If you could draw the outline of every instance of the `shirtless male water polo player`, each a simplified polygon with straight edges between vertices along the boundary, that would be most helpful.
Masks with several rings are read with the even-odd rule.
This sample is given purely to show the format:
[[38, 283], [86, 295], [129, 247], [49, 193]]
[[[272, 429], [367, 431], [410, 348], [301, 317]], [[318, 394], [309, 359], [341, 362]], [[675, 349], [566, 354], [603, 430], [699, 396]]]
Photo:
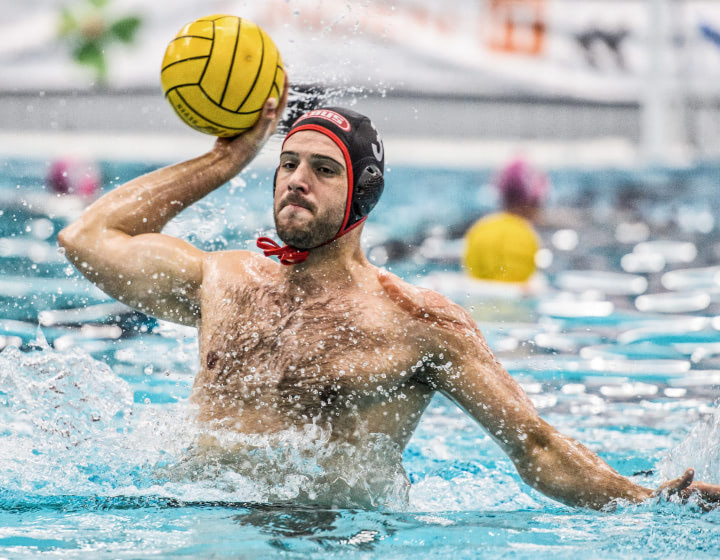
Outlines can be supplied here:
[[[90, 281], [112, 296], [152, 316], [199, 328], [200, 367], [190, 397], [199, 409], [199, 421], [250, 435], [276, 433], [313, 423], [330, 433], [330, 441], [351, 444], [364, 433], [382, 434], [401, 450], [406, 446], [434, 392], [441, 391], [477, 420], [511, 458], [523, 480], [548, 496], [574, 506], [600, 508], [619, 498], [638, 503], [657, 494], [618, 474], [590, 450], [543, 422], [523, 390], [495, 359], [474, 321], [463, 309], [437, 293], [412, 286], [368, 263], [359, 243], [364, 221], [383, 190], [384, 147], [369, 119], [340, 107], [312, 111], [296, 120], [284, 141], [274, 183], [274, 214], [278, 235], [287, 245], [281, 247], [264, 237], [258, 241], [267, 255], [279, 257], [281, 264], [251, 250], [204, 252], [182, 240], [159, 233], [176, 214], [229, 181], [250, 163], [275, 129], [287, 100], [268, 101], [255, 128], [233, 139], [218, 139], [208, 154], [136, 178], [100, 198], [58, 236], [69, 258]], [[694, 482], [692, 469], [662, 486], [661, 490], [686, 496], [695, 491], [708, 501], [718, 501], [720, 486]]]

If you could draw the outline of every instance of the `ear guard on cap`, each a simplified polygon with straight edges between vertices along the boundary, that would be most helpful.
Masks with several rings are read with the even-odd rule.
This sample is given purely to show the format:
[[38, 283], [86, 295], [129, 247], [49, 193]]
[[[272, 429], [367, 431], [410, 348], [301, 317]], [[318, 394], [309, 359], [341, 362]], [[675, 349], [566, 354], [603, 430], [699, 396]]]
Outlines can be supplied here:
[[381, 170], [376, 164], [370, 163], [363, 168], [354, 189], [350, 218], [347, 226], [351, 226], [369, 214], [371, 210], [375, 207], [384, 189], [384, 178]]

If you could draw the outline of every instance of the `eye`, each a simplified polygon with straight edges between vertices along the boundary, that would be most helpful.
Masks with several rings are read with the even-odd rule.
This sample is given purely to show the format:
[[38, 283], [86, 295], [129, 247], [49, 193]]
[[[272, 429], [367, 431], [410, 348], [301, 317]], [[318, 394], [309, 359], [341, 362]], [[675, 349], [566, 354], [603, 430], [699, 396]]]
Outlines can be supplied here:
[[327, 166], [319, 166], [317, 169], [320, 174], [328, 176], [335, 175], [336, 171], [332, 168]]
[[282, 162], [280, 166], [282, 169], [291, 170], [295, 169], [297, 167], [297, 163], [293, 161], [289, 160], [285, 160], [287, 161]]

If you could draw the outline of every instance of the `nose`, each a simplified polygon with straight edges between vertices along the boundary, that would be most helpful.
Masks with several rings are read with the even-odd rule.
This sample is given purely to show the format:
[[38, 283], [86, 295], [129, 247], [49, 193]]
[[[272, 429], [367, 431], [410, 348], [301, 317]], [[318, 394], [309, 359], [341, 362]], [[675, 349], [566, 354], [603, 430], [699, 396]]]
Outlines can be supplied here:
[[291, 174], [288, 178], [288, 191], [307, 193], [309, 190], [309, 175], [310, 171], [308, 163], [300, 162], [293, 170]]

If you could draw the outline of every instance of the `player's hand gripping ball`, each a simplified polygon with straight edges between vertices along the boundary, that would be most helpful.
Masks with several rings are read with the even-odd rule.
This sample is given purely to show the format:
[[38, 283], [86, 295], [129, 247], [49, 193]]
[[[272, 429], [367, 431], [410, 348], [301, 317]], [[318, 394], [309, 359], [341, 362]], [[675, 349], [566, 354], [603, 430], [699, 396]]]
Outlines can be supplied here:
[[216, 136], [227, 137], [235, 136], [251, 128], [260, 116], [263, 105], [269, 97], [280, 98], [284, 87], [285, 73], [280, 53], [268, 34], [254, 23], [236, 16], [224, 15], [213, 15], [199, 19], [182, 28], [168, 46], [162, 64], [161, 83], [166, 98], [181, 119], [196, 130]]

